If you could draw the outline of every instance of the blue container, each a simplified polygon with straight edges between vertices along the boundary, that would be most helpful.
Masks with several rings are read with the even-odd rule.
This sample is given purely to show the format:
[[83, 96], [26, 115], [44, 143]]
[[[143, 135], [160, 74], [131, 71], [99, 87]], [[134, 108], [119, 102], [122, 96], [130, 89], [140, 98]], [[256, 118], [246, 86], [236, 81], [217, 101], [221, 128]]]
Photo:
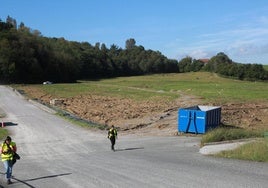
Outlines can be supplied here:
[[220, 125], [221, 117], [221, 107], [205, 106], [195, 106], [187, 108], [179, 109], [178, 114], [178, 128], [179, 132], [190, 133], [201, 134], [205, 133], [210, 129], [214, 128]]

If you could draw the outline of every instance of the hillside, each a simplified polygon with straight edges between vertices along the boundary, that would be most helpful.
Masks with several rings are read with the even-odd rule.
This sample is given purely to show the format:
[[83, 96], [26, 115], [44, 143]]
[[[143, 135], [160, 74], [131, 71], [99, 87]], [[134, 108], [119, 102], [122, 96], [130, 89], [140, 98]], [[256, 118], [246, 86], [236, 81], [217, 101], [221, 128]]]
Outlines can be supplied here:
[[[91, 93], [80, 93], [71, 97], [65, 97], [61, 96], [62, 104], [57, 106], [84, 119], [92, 121], [101, 124], [105, 124], [109, 126], [114, 125], [120, 127], [121, 133], [146, 135], [150, 134], [157, 135], [172, 135], [177, 134], [177, 113], [179, 108], [188, 107], [198, 105], [222, 106], [222, 123], [225, 125], [229, 125], [251, 129], [267, 129], [268, 121], [268, 104], [267, 100], [250, 100], [238, 102], [240, 100], [232, 101], [220, 101], [214, 102], [206, 100], [202, 97], [190, 94], [185, 91], [178, 91], [180, 96], [171, 101], [165, 100], [157, 100], [157, 102], [150, 100], [135, 100], [131, 98], [110, 95], [110, 96]], [[52, 99], [55, 99], [55, 96], [42, 90], [42, 87], [29, 86], [19, 87], [28, 95], [45, 103], [49, 104]], [[152, 91], [148, 88], [137, 88], [136, 86], [135, 90]], [[57, 88], [59, 86], [53, 85], [55, 86], [44, 86], [47, 87], [53, 87]], [[157, 93], [162, 91], [153, 91]], [[214, 77], [210, 79], [215, 79]]]

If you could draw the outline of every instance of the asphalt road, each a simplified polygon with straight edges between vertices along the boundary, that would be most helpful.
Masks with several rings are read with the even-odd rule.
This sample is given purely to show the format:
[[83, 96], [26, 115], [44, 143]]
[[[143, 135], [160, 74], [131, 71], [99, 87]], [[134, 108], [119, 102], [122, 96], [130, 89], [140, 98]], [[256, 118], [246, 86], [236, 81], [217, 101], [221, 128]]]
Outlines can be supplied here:
[[2, 187], [37, 188], [105, 188], [103, 187], [130, 188], [143, 187], [150, 188], [163, 187], [167, 188], [172, 187], [196, 187], [200, 188], [207, 187], [219, 188], [223, 187], [233, 188], [246, 187], [263, 188], [268, 186], [268, 163], [262, 163], [217, 158], [201, 155], [199, 152], [199, 138], [178, 136], [170, 137], [138, 137], [134, 135], [120, 136], [120, 131], [115, 153], [110, 150], [110, 143], [106, 136], [106, 132], [100, 132], [92, 131], [74, 125], [58, 117], [52, 113], [26, 100], [11, 89], [0, 85], [0, 109], [4, 110], [7, 115], [3, 120], [7, 123], [6, 129], [10, 131], [13, 139], [17, 144], [19, 154], [23, 158], [15, 164], [13, 171], [13, 185], [6, 185], [3, 173], [4, 169], [3, 165], [0, 166], [0, 184]]

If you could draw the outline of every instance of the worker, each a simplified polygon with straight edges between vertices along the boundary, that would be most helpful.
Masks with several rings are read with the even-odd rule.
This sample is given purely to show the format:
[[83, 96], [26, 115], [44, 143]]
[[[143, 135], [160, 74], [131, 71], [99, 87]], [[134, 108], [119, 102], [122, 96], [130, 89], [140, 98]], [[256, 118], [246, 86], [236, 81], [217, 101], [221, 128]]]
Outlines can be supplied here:
[[109, 129], [108, 134], [108, 138], [110, 139], [111, 143], [111, 150], [115, 151], [114, 147], [117, 137], [117, 131], [115, 127], [114, 126], [113, 124], [112, 127]]
[[1, 155], [2, 161], [4, 165], [6, 172], [5, 171], [7, 182], [7, 184], [11, 184], [12, 171], [13, 165], [13, 158], [14, 152], [15, 154], [17, 150], [16, 143], [12, 141], [11, 137], [9, 136], [7, 136], [5, 140], [1, 145]]

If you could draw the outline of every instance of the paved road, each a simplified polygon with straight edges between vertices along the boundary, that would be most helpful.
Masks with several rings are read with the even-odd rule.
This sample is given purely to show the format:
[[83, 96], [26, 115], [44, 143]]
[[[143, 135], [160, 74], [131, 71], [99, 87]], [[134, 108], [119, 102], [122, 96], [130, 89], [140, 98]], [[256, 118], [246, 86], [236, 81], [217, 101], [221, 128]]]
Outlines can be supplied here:
[[[0, 184], [2, 187], [37, 188], [50, 188], [54, 187], [61, 188], [103, 188], [107, 187], [122, 188], [130, 188], [143, 187], [150, 188], [163, 187], [167, 188], [172, 187], [196, 187], [200, 188], [205, 187], [222, 188], [220, 187], [237, 188], [253, 187], [256, 188], [267, 187], [268, 183], [268, 164], [235, 160], [215, 158], [201, 155], [199, 152], [199, 138], [177, 136], [171, 137], [150, 137], [120, 136], [116, 146], [117, 152], [110, 151], [109, 141], [106, 137], [106, 132], [94, 132], [71, 124], [49, 112], [44, 110], [23, 98], [10, 89], [0, 85], [0, 109], [3, 109], [7, 115], [4, 122], [9, 122], [7, 128], [12, 134], [12, 136], [18, 147], [18, 152], [22, 158], [14, 167], [13, 177], [13, 184], [7, 186], [4, 180], [4, 174], [0, 175]], [[1, 165], [0, 171], [4, 172], [3, 165]]]

